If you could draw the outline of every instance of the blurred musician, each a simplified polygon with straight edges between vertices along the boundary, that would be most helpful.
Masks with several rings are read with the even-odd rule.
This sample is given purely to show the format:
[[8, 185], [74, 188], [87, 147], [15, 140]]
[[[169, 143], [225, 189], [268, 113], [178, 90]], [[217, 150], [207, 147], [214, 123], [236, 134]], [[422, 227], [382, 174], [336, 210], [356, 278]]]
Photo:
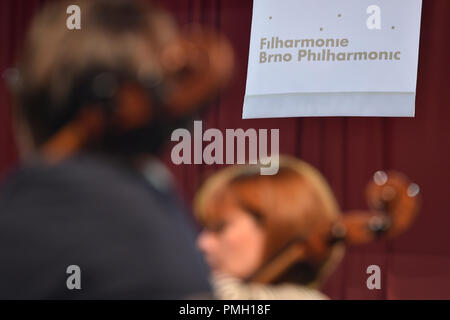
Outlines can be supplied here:
[[369, 211], [359, 211], [342, 215], [332, 192], [323, 176], [314, 168], [305, 162], [289, 157], [281, 157], [279, 173], [272, 176], [262, 176], [258, 165], [234, 166], [222, 170], [208, 179], [197, 194], [195, 212], [204, 229], [198, 239], [198, 245], [204, 253], [213, 272], [212, 281], [216, 297], [223, 299], [252, 299], [317, 300], [328, 299], [320, 291], [320, 287], [342, 258], [346, 244], [360, 244], [372, 241], [381, 236], [395, 236], [409, 227], [417, 211], [417, 185], [409, 183], [405, 177], [397, 173], [377, 173], [376, 180], [368, 186]]
[[[171, 129], [181, 125], [201, 106], [208, 102], [226, 82], [232, 61], [228, 42], [216, 35], [199, 30], [181, 33], [167, 14], [147, 1], [105, 0], [51, 2], [34, 19], [18, 64], [18, 76], [10, 80], [16, 100], [15, 117], [17, 137], [23, 156], [23, 167], [12, 175], [1, 189], [0, 198], [0, 298], [13, 299], [67, 298], [98, 299], [137, 298], [148, 299], [185, 298], [208, 294], [210, 288], [207, 277], [207, 269], [194, 243], [194, 237], [181, 206], [158, 162], [153, 158], [164, 144]], [[81, 30], [70, 30], [66, 27], [67, 7], [76, 4], [81, 8], [82, 20]], [[71, 274], [69, 266], [78, 266], [81, 271], [81, 288], [70, 287], [67, 280]]]

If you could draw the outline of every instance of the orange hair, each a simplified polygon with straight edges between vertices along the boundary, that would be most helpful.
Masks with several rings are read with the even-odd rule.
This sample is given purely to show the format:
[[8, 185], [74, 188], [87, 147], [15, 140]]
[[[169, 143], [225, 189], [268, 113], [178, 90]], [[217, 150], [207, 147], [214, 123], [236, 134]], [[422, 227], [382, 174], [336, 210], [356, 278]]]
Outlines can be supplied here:
[[[271, 176], [259, 175], [260, 167], [252, 165], [228, 167], [220, 171], [206, 181], [198, 193], [195, 200], [195, 213], [200, 222], [207, 228], [213, 225], [215, 221], [225, 214], [224, 204], [236, 205], [258, 218], [266, 234], [266, 243], [263, 260], [267, 263], [285, 248], [294, 241], [300, 241], [308, 238], [311, 233], [324, 226], [334, 224], [340, 217], [340, 211], [336, 200], [327, 182], [317, 170], [305, 162], [289, 157], [281, 157], [279, 170], [278, 174]], [[306, 264], [300, 261], [289, 267], [277, 281], [292, 281], [307, 284], [317, 283], [324, 275], [330, 271], [329, 265], [335, 265], [337, 260], [342, 256], [342, 246], [336, 244], [325, 258], [314, 265]]]

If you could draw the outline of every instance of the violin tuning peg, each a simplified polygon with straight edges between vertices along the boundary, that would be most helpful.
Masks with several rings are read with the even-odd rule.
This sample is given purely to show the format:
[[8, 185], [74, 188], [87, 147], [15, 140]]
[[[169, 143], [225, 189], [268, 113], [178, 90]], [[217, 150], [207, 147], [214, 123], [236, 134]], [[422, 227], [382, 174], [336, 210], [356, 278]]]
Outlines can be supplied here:
[[387, 176], [386, 172], [382, 171], [377, 171], [373, 176], [373, 181], [374, 181], [376, 185], [380, 186], [384, 185], [387, 181], [388, 180], [388, 176]]
[[420, 192], [420, 186], [415, 183], [410, 183], [407, 190], [407, 195], [412, 198], [417, 196]]
[[333, 245], [344, 240], [347, 234], [347, 228], [341, 223], [337, 223], [333, 225], [331, 229], [329, 243], [331, 245]]
[[368, 223], [368, 226], [371, 231], [376, 234], [380, 235], [387, 231], [389, 229], [390, 225], [390, 220], [388, 217], [380, 216], [376, 215], [376, 216], [371, 217]]

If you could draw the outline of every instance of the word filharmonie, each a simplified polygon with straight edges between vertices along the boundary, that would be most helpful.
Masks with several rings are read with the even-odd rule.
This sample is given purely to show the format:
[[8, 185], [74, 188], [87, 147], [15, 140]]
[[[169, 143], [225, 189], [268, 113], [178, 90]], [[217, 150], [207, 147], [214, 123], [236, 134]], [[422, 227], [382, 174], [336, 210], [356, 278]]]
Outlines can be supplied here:
[[333, 48], [347, 48], [350, 42], [348, 38], [336, 39], [332, 38], [324, 39], [320, 38], [316, 39], [291, 39], [283, 40], [278, 37], [273, 37], [269, 40], [268, 38], [261, 38], [260, 43], [259, 64], [267, 63], [290, 62], [294, 59], [292, 53], [270, 53], [262, 50], [283, 49], [298, 49], [297, 58], [297, 62], [312, 61], [356, 61], [379, 60], [400, 60], [401, 51], [337, 51]]

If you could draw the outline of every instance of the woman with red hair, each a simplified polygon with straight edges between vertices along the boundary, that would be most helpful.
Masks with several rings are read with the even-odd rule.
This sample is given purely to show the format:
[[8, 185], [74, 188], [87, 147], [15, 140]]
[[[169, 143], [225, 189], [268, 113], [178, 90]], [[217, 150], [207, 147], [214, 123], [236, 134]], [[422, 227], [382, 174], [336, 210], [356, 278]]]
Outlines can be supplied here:
[[367, 194], [371, 211], [361, 211], [342, 215], [334, 195], [324, 177], [312, 166], [302, 161], [288, 157], [281, 157], [278, 175], [260, 175], [260, 166], [235, 166], [224, 169], [207, 180], [197, 195], [195, 205], [196, 216], [204, 228], [198, 239], [198, 245], [205, 254], [213, 273], [213, 286], [217, 297], [223, 299], [328, 299], [319, 291], [320, 287], [342, 258], [345, 244], [360, 244], [375, 240], [379, 235], [394, 236], [408, 228], [416, 212], [418, 187], [410, 183], [402, 174], [377, 172], [374, 181], [368, 186]]

